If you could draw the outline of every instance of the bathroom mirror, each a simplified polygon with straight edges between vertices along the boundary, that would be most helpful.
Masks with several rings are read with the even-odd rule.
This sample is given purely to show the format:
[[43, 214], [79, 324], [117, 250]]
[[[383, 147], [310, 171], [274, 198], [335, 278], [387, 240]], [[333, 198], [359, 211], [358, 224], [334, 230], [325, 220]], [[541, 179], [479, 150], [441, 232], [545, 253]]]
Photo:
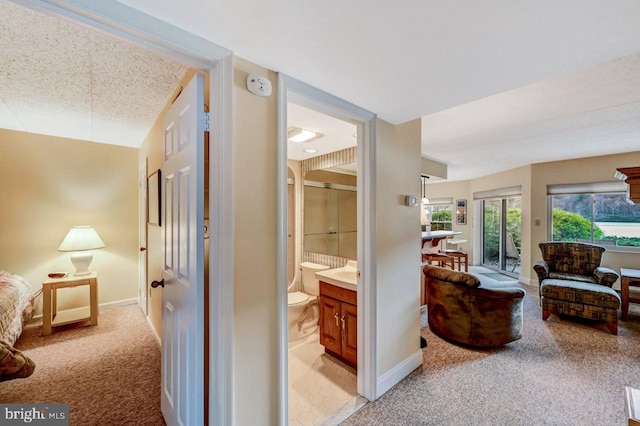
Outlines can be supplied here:
[[340, 166], [310, 171], [305, 174], [304, 185], [304, 249], [311, 252], [353, 259], [357, 259], [357, 163], [351, 163]]

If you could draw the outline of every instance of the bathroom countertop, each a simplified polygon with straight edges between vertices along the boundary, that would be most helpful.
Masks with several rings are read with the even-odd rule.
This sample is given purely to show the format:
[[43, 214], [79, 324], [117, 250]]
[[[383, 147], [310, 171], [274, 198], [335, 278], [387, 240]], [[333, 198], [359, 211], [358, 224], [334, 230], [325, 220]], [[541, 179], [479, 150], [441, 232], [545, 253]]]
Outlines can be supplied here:
[[316, 272], [315, 275], [318, 280], [346, 289], [354, 291], [357, 291], [357, 268], [348, 264], [347, 266], [340, 268], [332, 269]]

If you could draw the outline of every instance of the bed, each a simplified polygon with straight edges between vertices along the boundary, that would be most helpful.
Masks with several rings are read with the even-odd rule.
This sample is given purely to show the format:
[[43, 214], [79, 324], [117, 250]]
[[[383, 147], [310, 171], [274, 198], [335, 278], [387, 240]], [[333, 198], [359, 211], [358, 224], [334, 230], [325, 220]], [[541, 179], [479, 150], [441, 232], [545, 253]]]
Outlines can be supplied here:
[[33, 316], [34, 306], [34, 297], [31, 286], [24, 278], [6, 271], [0, 271], [0, 381], [29, 377], [36, 367], [33, 361], [13, 346], [20, 335], [26, 322]]

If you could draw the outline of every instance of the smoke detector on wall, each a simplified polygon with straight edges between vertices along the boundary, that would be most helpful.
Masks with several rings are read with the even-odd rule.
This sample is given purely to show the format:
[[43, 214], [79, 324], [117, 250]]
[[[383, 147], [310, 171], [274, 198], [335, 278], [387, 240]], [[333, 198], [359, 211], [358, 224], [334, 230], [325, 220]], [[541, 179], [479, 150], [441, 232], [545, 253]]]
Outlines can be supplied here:
[[266, 77], [258, 75], [252, 74], [247, 77], [247, 88], [250, 92], [260, 96], [270, 96], [272, 91], [272, 87], [270, 81]]

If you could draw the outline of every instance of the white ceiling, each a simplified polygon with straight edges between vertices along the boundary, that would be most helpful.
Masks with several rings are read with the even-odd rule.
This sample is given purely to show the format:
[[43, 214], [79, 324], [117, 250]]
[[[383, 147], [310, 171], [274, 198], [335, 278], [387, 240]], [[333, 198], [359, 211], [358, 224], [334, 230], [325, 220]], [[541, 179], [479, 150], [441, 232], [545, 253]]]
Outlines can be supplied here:
[[[287, 123], [287, 127], [295, 127], [311, 131], [322, 134], [322, 137], [309, 142], [297, 143], [288, 141], [288, 159], [297, 160], [302, 160], [349, 148], [357, 145], [357, 127], [353, 124], [335, 118], [291, 102], [289, 102], [287, 108], [288, 112]], [[317, 153], [305, 153], [303, 150], [308, 148], [317, 149]]]
[[160, 57], [146, 50], [100, 34], [94, 31], [0, 0], [0, 121], [0, 128], [134, 147], [139, 147], [164, 107], [178, 88], [187, 67]]
[[[489, 2], [380, 1], [271, 2], [267, 8], [261, 1], [205, 0], [120, 0], [125, 3], [232, 50], [235, 54], [271, 69], [285, 73], [378, 114], [380, 118], [395, 124], [423, 117], [423, 156], [448, 163], [450, 180], [467, 179], [531, 163], [635, 150], [640, 146], [636, 126], [637, 82], [640, 78], [635, 55], [640, 49], [640, 1], [618, 0], [614, 3], [591, 0], [516, 2], [505, 0]], [[31, 49], [44, 50], [54, 48], [40, 37]], [[97, 103], [111, 93], [103, 89]], [[0, 24], [9, 21], [0, 10]], [[129, 77], [135, 70], [129, 69], [121, 77]]]
[[425, 156], [448, 164], [448, 180], [464, 180], [530, 164], [617, 153], [622, 153], [640, 150], [640, 54], [635, 54], [562, 77], [536, 83], [429, 115], [422, 119], [422, 151]]

